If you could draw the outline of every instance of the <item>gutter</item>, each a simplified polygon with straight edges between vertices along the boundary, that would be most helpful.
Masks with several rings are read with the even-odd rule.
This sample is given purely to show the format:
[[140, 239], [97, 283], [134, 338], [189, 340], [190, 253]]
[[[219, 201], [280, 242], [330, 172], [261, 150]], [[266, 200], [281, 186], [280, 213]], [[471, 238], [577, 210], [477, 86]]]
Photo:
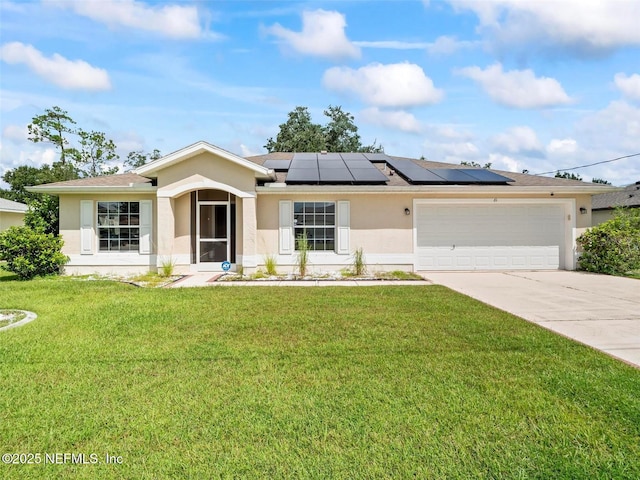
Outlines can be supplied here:
[[122, 185], [118, 186], [81, 186], [77, 187], [69, 186], [56, 186], [48, 187], [44, 185], [25, 187], [28, 192], [39, 193], [43, 193], [56, 195], [61, 194], [84, 194], [88, 193], [93, 194], [99, 194], [103, 193], [107, 194], [116, 193], [144, 193], [155, 194], [158, 187], [147, 184], [130, 184], [127, 186]]
[[300, 194], [346, 194], [423, 194], [427, 193], [436, 194], [454, 194], [458, 196], [464, 196], [482, 194], [494, 194], [498, 195], [511, 194], [521, 195], [536, 194], [546, 194], [550, 196], [557, 194], [588, 194], [592, 195], [622, 190], [618, 187], [587, 186], [531, 186], [485, 185], [481, 186], [473, 185], [448, 185], [394, 186], [380, 185], [376, 186], [370, 185], [287, 185], [283, 183], [275, 183], [268, 186], [256, 187], [256, 193], [261, 194], [289, 194], [293, 193]]

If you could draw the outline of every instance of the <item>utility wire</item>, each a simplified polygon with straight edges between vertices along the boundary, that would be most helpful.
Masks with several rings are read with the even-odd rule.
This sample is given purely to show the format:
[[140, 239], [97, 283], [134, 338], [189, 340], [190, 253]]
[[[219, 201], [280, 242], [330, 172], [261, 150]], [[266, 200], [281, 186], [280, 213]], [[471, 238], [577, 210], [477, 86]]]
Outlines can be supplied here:
[[637, 156], [640, 156], [640, 152], [637, 153], [619, 157], [612, 159], [598, 162], [586, 165], [563, 169], [559, 169], [547, 172], [538, 173], [533, 175], [543, 175], [550, 174], [558, 172], [570, 171], [597, 165], [601, 164], [608, 163], [620, 160]]

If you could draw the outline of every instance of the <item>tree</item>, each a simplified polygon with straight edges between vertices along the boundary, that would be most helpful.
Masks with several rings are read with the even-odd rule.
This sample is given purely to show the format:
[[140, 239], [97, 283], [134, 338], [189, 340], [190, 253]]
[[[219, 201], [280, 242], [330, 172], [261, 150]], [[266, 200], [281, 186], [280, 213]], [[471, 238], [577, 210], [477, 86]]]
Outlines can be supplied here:
[[269, 152], [280, 151], [284, 152], [307, 151], [317, 151], [324, 150], [325, 146], [325, 142], [322, 127], [318, 124], [312, 123], [307, 107], [298, 106], [293, 111], [288, 114], [288, 121], [280, 125], [280, 130], [275, 141], [271, 138], [269, 138], [265, 147]]
[[128, 167], [127, 171], [140, 167], [151, 161], [157, 160], [161, 157], [161, 153], [158, 149], [154, 149], [152, 153], [145, 153], [144, 151], [140, 150], [130, 152], [127, 156], [127, 158], [124, 163], [125, 167]]
[[[60, 154], [59, 161], [63, 166], [72, 163], [77, 167], [78, 176], [89, 177], [117, 173], [118, 167], [107, 165], [120, 157], [116, 153], [116, 146], [113, 140], [107, 139], [104, 132], [88, 131], [75, 127], [76, 123], [68, 114], [68, 112], [55, 105], [50, 109], [46, 109], [44, 114], [33, 117], [32, 123], [28, 125], [29, 140], [35, 143], [44, 142], [54, 143]], [[76, 146], [71, 142], [75, 140]]]
[[487, 162], [486, 164], [482, 165], [474, 161], [462, 161], [461, 164], [462, 165], [475, 167], [489, 169], [491, 168], [492, 164], [491, 162]]
[[68, 113], [57, 106], [55, 106], [50, 109], [46, 109], [44, 114], [32, 118], [32, 123], [28, 125], [29, 140], [34, 143], [45, 142], [53, 143], [60, 150], [60, 162], [65, 166], [67, 159], [67, 155], [74, 150], [66, 147], [69, 145], [69, 136], [76, 134], [76, 130], [73, 126], [77, 123], [68, 115]]
[[607, 185], [611, 185], [611, 182], [608, 181], [604, 179], [598, 178], [592, 178], [592, 183], [603, 184]]
[[[51, 165], [45, 165], [39, 168], [28, 166], [21, 166], [6, 172], [2, 178], [11, 186], [9, 190], [0, 189], [0, 197], [28, 204], [30, 209], [25, 218], [26, 223], [41, 227], [47, 233], [58, 234], [59, 204], [58, 197], [27, 192], [26, 187], [87, 177], [117, 173], [119, 167], [108, 164], [118, 159], [115, 143], [102, 132], [88, 131], [75, 127], [76, 123], [68, 114], [57, 105], [50, 109], [46, 109], [44, 114], [33, 117], [32, 123], [28, 125], [29, 140], [35, 143], [50, 142], [59, 150], [60, 158]], [[157, 149], [151, 154], [139, 154], [147, 159], [159, 158], [160, 153]], [[135, 152], [131, 152], [127, 158], [134, 158]]]
[[107, 139], [103, 132], [93, 131], [89, 132], [79, 129], [78, 132], [80, 148], [75, 152], [75, 160], [82, 177], [91, 177], [114, 174], [118, 172], [118, 166], [109, 166], [107, 164], [120, 158], [116, 152], [116, 146], [113, 140]]
[[325, 150], [332, 152], [357, 152], [361, 147], [360, 137], [358, 134], [358, 129], [354, 123], [354, 116], [349, 113], [343, 111], [340, 106], [330, 106], [323, 112], [330, 120], [323, 129], [323, 133], [325, 141]]
[[269, 153], [274, 152], [316, 152], [324, 150], [331, 152], [364, 152], [375, 153], [383, 151], [383, 147], [374, 143], [367, 146], [362, 146], [353, 115], [342, 110], [342, 107], [330, 105], [323, 113], [329, 120], [325, 126], [313, 123], [307, 107], [299, 106], [289, 113], [287, 121], [279, 126], [280, 129], [276, 139], [269, 138], [265, 147]]
[[10, 185], [10, 190], [0, 190], [0, 197], [27, 204], [30, 208], [25, 218], [25, 223], [30, 223], [40, 225], [46, 233], [58, 234], [59, 204], [58, 197], [45, 194], [32, 193], [27, 191], [25, 187], [30, 186], [62, 181], [78, 178], [77, 169], [70, 163], [63, 164], [56, 161], [53, 165], [44, 165], [39, 168], [28, 166], [20, 166], [8, 171], [4, 174], [3, 180]]
[[582, 177], [578, 174], [571, 173], [567, 172], [560, 173], [560, 171], [556, 171], [555, 178], [562, 178], [574, 180], [582, 181]]

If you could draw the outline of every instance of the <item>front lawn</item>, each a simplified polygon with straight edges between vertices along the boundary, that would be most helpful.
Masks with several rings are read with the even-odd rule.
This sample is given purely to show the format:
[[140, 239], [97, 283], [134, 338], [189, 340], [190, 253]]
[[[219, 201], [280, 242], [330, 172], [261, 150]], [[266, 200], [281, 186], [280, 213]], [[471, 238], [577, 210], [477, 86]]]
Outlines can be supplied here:
[[[0, 308], [34, 311], [39, 316], [35, 321], [0, 333], [0, 453], [41, 454], [40, 465], [0, 465], [0, 478], [194, 478], [640, 478], [640, 371], [618, 361], [440, 286], [324, 287], [212, 287], [197, 289], [144, 289], [108, 281], [84, 281], [61, 278], [21, 282], [0, 280]], [[105, 464], [106, 454], [117, 463]]]

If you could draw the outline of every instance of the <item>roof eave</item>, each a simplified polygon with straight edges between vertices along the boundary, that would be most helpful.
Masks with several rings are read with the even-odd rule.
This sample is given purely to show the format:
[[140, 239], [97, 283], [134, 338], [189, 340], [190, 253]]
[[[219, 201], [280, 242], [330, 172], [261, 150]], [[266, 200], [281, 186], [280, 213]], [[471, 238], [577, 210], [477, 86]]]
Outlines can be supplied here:
[[290, 185], [279, 183], [271, 186], [255, 187], [258, 194], [276, 194], [284, 192], [291, 193], [375, 193], [438, 193], [447, 194], [452, 193], [463, 196], [482, 194], [513, 194], [517, 195], [530, 194], [547, 194], [551, 196], [558, 194], [585, 194], [590, 195], [604, 192], [601, 186], [594, 187], [590, 185], [568, 186], [525, 186], [503, 185], [416, 185], [400, 186], [376, 185]]
[[273, 178], [274, 172], [271, 170], [237, 155], [204, 141], [200, 141], [176, 151], [133, 170], [135, 174], [146, 176], [154, 175], [159, 171], [181, 161], [202, 153], [208, 152], [221, 157], [232, 162], [254, 171], [256, 178], [269, 179]]
[[62, 194], [83, 194], [88, 193], [95, 194], [106, 193], [110, 194], [115, 193], [155, 193], [157, 190], [157, 186], [133, 184], [128, 186], [54, 186], [48, 187], [43, 185], [26, 187], [27, 191], [35, 193], [43, 193], [55, 195]]
[[23, 214], [27, 213], [28, 209], [23, 210], [4, 208], [0, 208], [0, 212], [9, 213], [19, 213]]

